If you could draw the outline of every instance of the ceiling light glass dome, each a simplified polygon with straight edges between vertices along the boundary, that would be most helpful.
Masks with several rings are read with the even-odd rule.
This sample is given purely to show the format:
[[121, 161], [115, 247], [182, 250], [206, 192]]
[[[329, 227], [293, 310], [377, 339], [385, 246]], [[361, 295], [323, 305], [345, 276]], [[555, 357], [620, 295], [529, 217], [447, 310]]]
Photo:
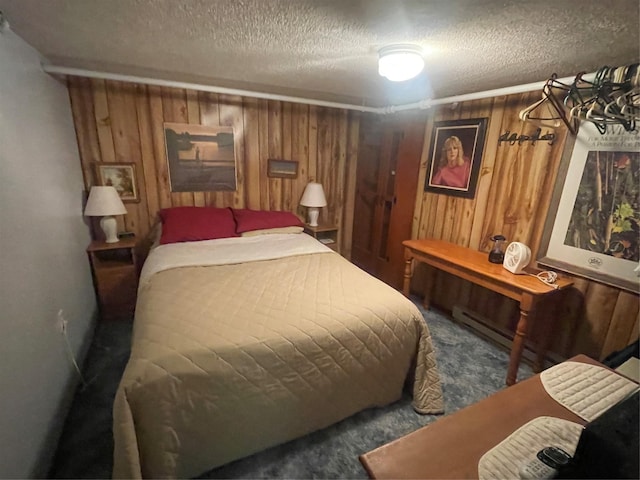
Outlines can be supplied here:
[[379, 51], [379, 74], [391, 81], [399, 82], [408, 80], [418, 75], [423, 69], [425, 65], [422, 48], [416, 45], [391, 45], [383, 47]]

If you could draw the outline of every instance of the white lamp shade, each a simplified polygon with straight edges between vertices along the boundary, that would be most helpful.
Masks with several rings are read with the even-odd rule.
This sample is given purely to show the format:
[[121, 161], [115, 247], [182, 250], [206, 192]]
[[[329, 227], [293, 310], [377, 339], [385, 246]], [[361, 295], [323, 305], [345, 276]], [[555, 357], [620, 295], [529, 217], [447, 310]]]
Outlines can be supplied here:
[[311, 182], [307, 184], [307, 185], [300, 201], [300, 205], [308, 207], [323, 207], [327, 205], [327, 203], [323, 188], [321, 184], [315, 182]]
[[415, 77], [423, 70], [425, 64], [420, 47], [413, 45], [390, 45], [379, 50], [379, 74], [391, 81], [405, 81]]
[[116, 189], [112, 186], [92, 186], [84, 212], [84, 216], [106, 216], [126, 214], [127, 211]]

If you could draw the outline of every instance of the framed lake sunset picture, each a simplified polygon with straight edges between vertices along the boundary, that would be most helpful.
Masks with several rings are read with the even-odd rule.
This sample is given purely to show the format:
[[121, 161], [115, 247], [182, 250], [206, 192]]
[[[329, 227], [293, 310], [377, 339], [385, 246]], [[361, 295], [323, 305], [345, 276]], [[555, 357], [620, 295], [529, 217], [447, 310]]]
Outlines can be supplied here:
[[172, 192], [232, 191], [237, 189], [236, 166], [234, 143], [234, 133], [232, 127], [212, 127], [200, 125], [165, 123], [164, 127], [167, 159], [169, 170], [170, 187]]

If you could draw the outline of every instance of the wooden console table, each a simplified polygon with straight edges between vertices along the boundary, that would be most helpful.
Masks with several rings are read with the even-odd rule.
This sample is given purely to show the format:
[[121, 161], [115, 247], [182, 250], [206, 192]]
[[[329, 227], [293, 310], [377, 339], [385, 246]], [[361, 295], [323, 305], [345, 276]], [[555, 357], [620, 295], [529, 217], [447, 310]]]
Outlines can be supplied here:
[[[572, 281], [566, 278], [558, 277], [556, 284], [558, 288], [554, 288], [529, 275], [514, 275], [499, 264], [493, 264], [488, 261], [488, 254], [440, 240], [424, 239], [420, 240], [407, 240], [403, 242], [405, 249], [405, 267], [403, 292], [408, 298], [410, 291], [410, 284], [413, 272], [413, 260], [417, 261], [446, 272], [518, 301], [520, 305], [520, 315], [512, 345], [506, 381], [507, 386], [515, 383], [528, 329], [529, 318], [533, 318], [534, 308], [539, 301], [547, 296], [572, 285]], [[428, 268], [425, 291], [424, 307], [428, 309], [435, 271]], [[537, 371], [541, 371], [549, 339], [544, 337], [538, 347], [536, 366]]]
[[[542, 385], [538, 374], [513, 386], [502, 390], [478, 402], [364, 454], [359, 457], [370, 478], [379, 479], [449, 479], [478, 478], [478, 462], [485, 453], [523, 425], [539, 416], [550, 416], [564, 419], [585, 425], [584, 420], [551, 398]], [[569, 360], [604, 366], [584, 355], [579, 355]]]

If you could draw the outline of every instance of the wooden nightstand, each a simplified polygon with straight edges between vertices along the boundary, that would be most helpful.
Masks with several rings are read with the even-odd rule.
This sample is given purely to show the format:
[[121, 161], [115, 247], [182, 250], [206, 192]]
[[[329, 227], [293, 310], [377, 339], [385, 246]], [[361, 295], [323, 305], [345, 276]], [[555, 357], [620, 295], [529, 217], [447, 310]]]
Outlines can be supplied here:
[[100, 315], [103, 320], [132, 319], [135, 308], [138, 282], [138, 258], [135, 250], [136, 242], [135, 237], [123, 239], [116, 243], [106, 243], [102, 241], [93, 241], [87, 249], [93, 275], [94, 285], [100, 308]]
[[304, 227], [304, 232], [312, 236], [328, 247], [337, 252], [340, 253], [338, 238], [338, 233], [339, 229], [337, 226], [329, 225], [308, 226], [306, 223]]

